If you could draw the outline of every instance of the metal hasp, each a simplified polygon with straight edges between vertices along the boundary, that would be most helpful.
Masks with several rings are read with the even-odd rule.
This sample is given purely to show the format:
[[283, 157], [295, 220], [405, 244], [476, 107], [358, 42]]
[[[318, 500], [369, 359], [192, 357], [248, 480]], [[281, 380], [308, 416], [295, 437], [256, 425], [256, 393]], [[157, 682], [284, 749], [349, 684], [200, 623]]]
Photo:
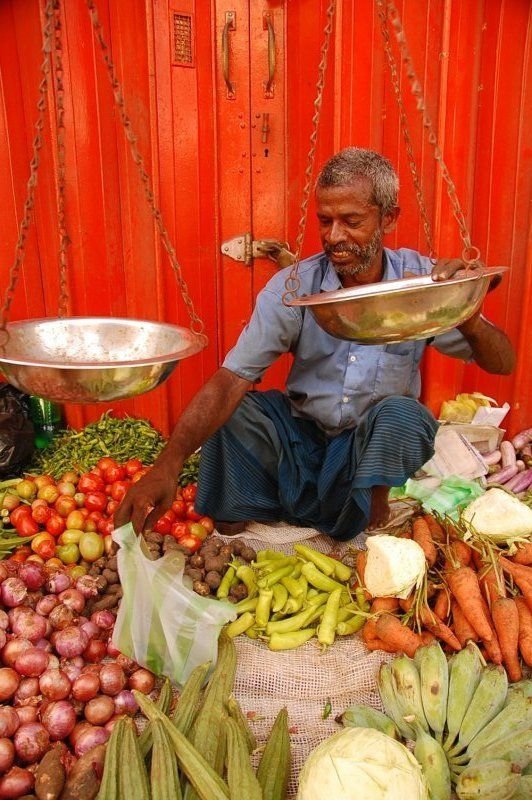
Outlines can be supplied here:
[[295, 255], [290, 251], [288, 242], [283, 242], [273, 239], [265, 239], [253, 240], [251, 232], [248, 232], [221, 243], [221, 250], [222, 254], [231, 258], [236, 261], [244, 262], [248, 266], [252, 266], [254, 258], [268, 258], [278, 264], [279, 268], [291, 265], [294, 261]]

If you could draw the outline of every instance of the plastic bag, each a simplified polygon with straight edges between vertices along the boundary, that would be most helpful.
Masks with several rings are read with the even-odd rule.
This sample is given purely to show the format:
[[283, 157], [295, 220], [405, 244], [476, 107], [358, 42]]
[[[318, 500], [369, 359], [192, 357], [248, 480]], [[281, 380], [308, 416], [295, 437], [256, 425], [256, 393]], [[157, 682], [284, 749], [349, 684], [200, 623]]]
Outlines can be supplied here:
[[390, 497], [410, 497], [421, 502], [423, 510], [429, 513], [434, 512], [442, 516], [447, 516], [456, 521], [459, 519], [462, 509], [475, 499], [483, 494], [485, 490], [481, 487], [477, 481], [472, 481], [456, 476], [450, 476], [440, 480], [438, 487], [431, 484], [429, 488], [423, 481], [408, 479], [404, 487], [398, 487], [390, 492]]
[[29, 416], [28, 396], [9, 384], [0, 384], [0, 478], [16, 477], [22, 472], [32, 458], [34, 451], [34, 428]]
[[123, 593], [113, 635], [113, 643], [122, 653], [156, 674], [168, 676], [175, 684], [182, 685], [195, 667], [209, 661], [215, 664], [217, 653], [217, 642], [222, 626], [237, 617], [233, 604], [199, 596], [187, 584], [189, 580], [183, 573], [185, 562], [184, 556], [181, 552], [168, 553], [155, 561], [151, 560], [143, 537], [137, 536], [129, 523], [113, 532], [112, 538], [120, 547], [117, 555], [118, 567]]

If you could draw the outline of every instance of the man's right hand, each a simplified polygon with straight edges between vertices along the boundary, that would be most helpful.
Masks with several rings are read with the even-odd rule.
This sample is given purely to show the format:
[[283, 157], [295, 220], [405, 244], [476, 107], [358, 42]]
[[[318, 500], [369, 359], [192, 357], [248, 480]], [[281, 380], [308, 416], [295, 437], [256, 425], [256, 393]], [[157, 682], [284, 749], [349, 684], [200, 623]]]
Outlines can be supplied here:
[[159, 464], [155, 463], [140, 480], [131, 486], [114, 515], [114, 522], [116, 529], [131, 521], [135, 530], [138, 534], [146, 528], [151, 528], [154, 524], [171, 505], [175, 497], [179, 469], [170, 469], [163, 463]]

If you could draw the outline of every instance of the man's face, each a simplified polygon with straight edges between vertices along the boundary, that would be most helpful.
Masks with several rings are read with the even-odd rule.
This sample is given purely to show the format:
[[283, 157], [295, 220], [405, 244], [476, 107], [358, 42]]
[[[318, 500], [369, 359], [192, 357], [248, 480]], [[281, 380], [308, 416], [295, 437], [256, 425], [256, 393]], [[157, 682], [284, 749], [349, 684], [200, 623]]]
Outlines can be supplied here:
[[351, 185], [317, 189], [316, 196], [318, 225], [323, 249], [340, 276], [356, 276], [363, 279], [377, 280], [381, 278], [382, 262], [382, 236], [393, 228], [398, 212], [381, 216], [379, 208], [371, 203], [371, 184], [369, 179], [361, 178]]

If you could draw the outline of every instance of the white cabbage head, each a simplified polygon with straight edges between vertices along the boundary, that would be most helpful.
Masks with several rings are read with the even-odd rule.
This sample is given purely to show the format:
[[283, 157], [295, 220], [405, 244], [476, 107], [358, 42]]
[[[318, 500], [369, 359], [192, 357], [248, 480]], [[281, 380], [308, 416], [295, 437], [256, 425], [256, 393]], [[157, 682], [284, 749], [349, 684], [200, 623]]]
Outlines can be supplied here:
[[376, 800], [429, 800], [428, 790], [420, 765], [405, 746], [377, 730], [362, 728], [348, 728], [330, 737], [313, 750], [305, 763], [300, 775], [297, 800]]

